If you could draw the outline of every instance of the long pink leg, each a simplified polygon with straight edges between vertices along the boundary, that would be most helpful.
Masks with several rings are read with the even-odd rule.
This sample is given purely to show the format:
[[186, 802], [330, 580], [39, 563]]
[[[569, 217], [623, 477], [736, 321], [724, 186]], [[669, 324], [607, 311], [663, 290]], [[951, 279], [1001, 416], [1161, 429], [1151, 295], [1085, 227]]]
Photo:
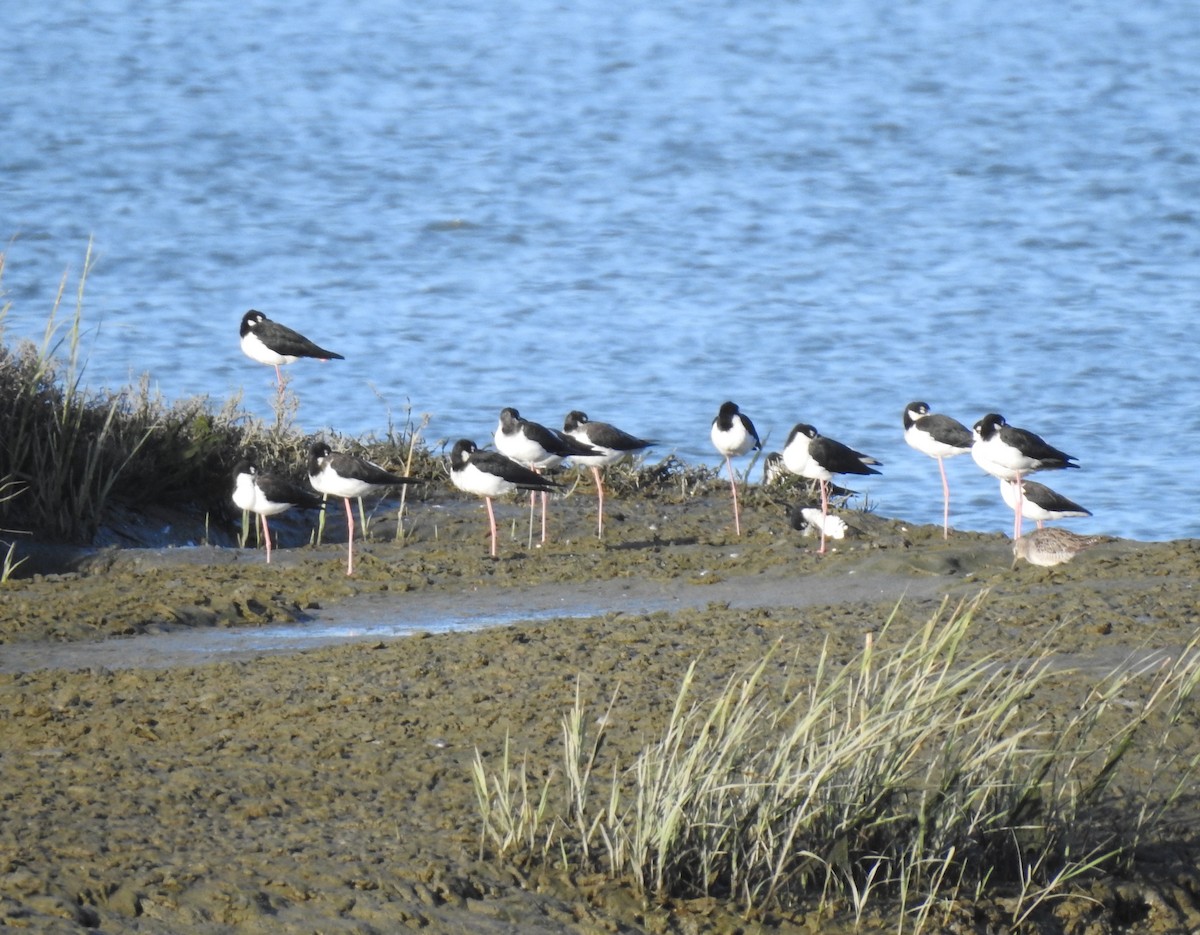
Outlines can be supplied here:
[[[542, 509], [541, 520], [541, 543], [544, 544], [547, 540], [547, 511], [548, 495], [546, 491], [541, 491], [541, 498]], [[532, 548], [533, 538], [534, 518], [536, 499], [536, 491], [531, 490], [530, 495], [530, 519], [528, 543], [528, 548]], [[533, 469], [536, 473], [540, 474], [540, 470], [535, 467]]]
[[944, 462], [942, 457], [938, 457], [937, 460], [942, 482], [944, 498], [944, 539], [948, 539], [948, 525], [950, 496], [947, 478], [944, 468]]
[[1021, 536], [1023, 521], [1023, 485], [1021, 476], [1018, 472], [1016, 480], [1016, 489], [1017, 493], [1015, 509], [1014, 533], [1013, 536], [1014, 541]]
[[344, 498], [345, 507], [347, 516], [349, 532], [348, 541], [348, 566], [347, 575], [353, 575], [353, 557], [354, 525], [353, 513], [349, 498]]
[[263, 527], [264, 537], [266, 549], [266, 560], [269, 565], [271, 559], [271, 549], [272, 547], [267, 518], [265, 514], [261, 516]]
[[536, 491], [530, 490], [530, 502], [529, 525], [527, 548], [532, 549], [535, 519], [536, 501]]
[[826, 520], [828, 509], [828, 487], [826, 481], [822, 480], [820, 482], [822, 502], [822, 525], [821, 530], [820, 545], [818, 554], [825, 554], [826, 548]]
[[740, 513], [737, 492], [736, 478], [730, 457], [727, 454], [726, 459], [730, 477], [735, 519], [735, 533], [740, 537]]
[[497, 552], [497, 530], [491, 497], [486, 497], [485, 500], [489, 517], [489, 521], [491, 538], [491, 556], [496, 558]]
[[603, 538], [604, 491], [603, 489], [601, 472], [597, 466], [593, 466], [592, 469], [597, 486], [598, 498], [598, 538]]

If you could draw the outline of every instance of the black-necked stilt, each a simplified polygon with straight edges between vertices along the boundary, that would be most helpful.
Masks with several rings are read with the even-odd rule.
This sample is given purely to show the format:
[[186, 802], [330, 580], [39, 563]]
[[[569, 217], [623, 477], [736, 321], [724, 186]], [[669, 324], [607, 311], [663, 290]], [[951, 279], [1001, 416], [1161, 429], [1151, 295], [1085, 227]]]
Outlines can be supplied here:
[[731, 401], [726, 401], [721, 406], [711, 425], [710, 436], [713, 445], [725, 459], [730, 477], [735, 519], [735, 533], [740, 536], [740, 510], [738, 501], [736, 477], [731, 460], [732, 456], [741, 456], [752, 450], [761, 450], [761, 441], [751, 419], [739, 411], [739, 407]]
[[585, 413], [575, 410], [567, 414], [564, 421], [564, 433], [594, 450], [594, 454], [576, 455], [572, 458], [579, 464], [591, 467], [597, 485], [598, 505], [598, 537], [603, 538], [604, 492], [601, 468], [616, 464], [624, 458], [655, 444], [657, 442], [636, 437], [608, 423], [590, 421]]
[[[822, 435], [811, 425], [801, 423], [794, 426], [789, 435], [783, 450], [784, 463], [788, 470], [803, 477], [820, 481], [822, 517], [828, 517], [829, 483], [836, 474], [872, 475], [881, 473], [870, 465], [881, 465], [878, 460]], [[825, 552], [826, 530], [823, 522], [821, 529], [820, 555]]]
[[[1050, 445], [1039, 436], [1029, 431], [1008, 425], [1003, 416], [991, 412], [974, 424], [971, 457], [984, 471], [1001, 480], [1020, 482], [1028, 474], [1040, 470], [1078, 468], [1077, 459]], [[1013, 539], [1020, 537], [1022, 524], [1022, 499], [1016, 499]]]
[[1048, 527], [1038, 529], [1025, 536], [1019, 536], [1013, 540], [1012, 549], [1014, 557], [1013, 568], [1022, 557], [1031, 564], [1044, 567], [1049, 567], [1069, 562], [1080, 552], [1095, 545], [1108, 540], [1107, 536], [1084, 536], [1060, 527]]
[[792, 507], [789, 511], [789, 525], [806, 536], [819, 535], [823, 532], [825, 537], [831, 539], [845, 539], [850, 531], [850, 527], [843, 518], [835, 515], [823, 515], [820, 506], [801, 503]]
[[497, 555], [497, 531], [492, 502], [493, 498], [521, 489], [543, 492], [556, 489], [559, 485], [500, 453], [479, 450], [473, 441], [461, 438], [453, 447], [450, 460], [450, 477], [454, 486], [465, 492], [484, 497], [488, 511], [491, 540], [491, 557]]
[[[797, 476], [788, 470], [784, 462], [782, 452], [770, 452], [764, 457], [763, 476], [762, 482], [764, 486], [777, 485], [789, 479], [795, 480]], [[848, 498], [857, 495], [857, 491], [830, 483], [829, 488], [830, 498]], [[809, 494], [819, 497], [819, 482], [811, 479], [803, 478]]]
[[1001, 494], [1006, 504], [1015, 511], [1018, 507], [1018, 489], [1022, 491], [1021, 504], [1022, 515], [1036, 521], [1038, 529], [1043, 528], [1044, 522], [1067, 518], [1086, 517], [1093, 515], [1088, 510], [1048, 487], [1039, 483], [1027, 480], [1021, 482], [1000, 480]]
[[[539, 473], [557, 467], [568, 457], [580, 455], [596, 455], [596, 449], [562, 433], [522, 417], [516, 408], [507, 407], [501, 410], [493, 438], [497, 451], [519, 464]], [[547, 494], [542, 489], [542, 518], [541, 543], [547, 542]], [[531, 491], [531, 525], [530, 540], [532, 543], [532, 518], [534, 499]]]
[[234, 469], [235, 486], [232, 497], [234, 503], [238, 508], [255, 513], [262, 523], [266, 548], [266, 561], [270, 564], [272, 547], [267, 518], [292, 508], [321, 509], [323, 505], [321, 499], [286, 479], [267, 474], [259, 474], [255, 466], [243, 459]]
[[301, 358], [313, 358], [325, 361], [333, 359], [344, 360], [342, 355], [323, 349], [307, 338], [290, 328], [268, 318], [260, 311], [251, 309], [243, 315], [240, 327], [240, 343], [242, 351], [250, 358], [261, 363], [274, 366], [277, 376], [277, 383], [282, 389], [282, 380], [279, 365], [293, 363]]
[[766, 454], [763, 459], [763, 467], [762, 482], [764, 486], [770, 486], [781, 482], [790, 475], [783, 463], [782, 453], [773, 451]]
[[350, 500], [359, 498], [374, 490], [385, 487], [416, 483], [417, 479], [393, 474], [371, 461], [343, 452], [334, 452], [326, 442], [314, 442], [310, 449], [308, 461], [308, 475], [311, 486], [322, 494], [342, 498], [345, 505], [348, 527], [348, 558], [347, 575], [353, 575], [354, 518]]
[[928, 403], [915, 401], [906, 405], [903, 416], [904, 440], [913, 448], [937, 461], [942, 482], [944, 502], [943, 531], [944, 538], [948, 538], [949, 498], [949, 488], [943, 459], [967, 453], [971, 450], [973, 439], [971, 431], [955, 419], [942, 414], [930, 413]]

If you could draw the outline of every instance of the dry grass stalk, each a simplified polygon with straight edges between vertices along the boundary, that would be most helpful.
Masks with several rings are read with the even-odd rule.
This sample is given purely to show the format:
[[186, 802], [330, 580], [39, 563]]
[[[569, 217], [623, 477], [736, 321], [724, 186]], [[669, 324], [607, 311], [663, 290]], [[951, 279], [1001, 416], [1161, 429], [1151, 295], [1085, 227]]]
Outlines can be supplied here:
[[[599, 780], [601, 731], [588, 749], [581, 698], [564, 720], [565, 809], [550, 819], [539, 809], [539, 826], [555, 829], [559, 851], [579, 866], [633, 881], [648, 900], [708, 896], [731, 899], [748, 911], [806, 907], [847, 911], [861, 921], [870, 911], [895, 911], [912, 932], [935, 926], [955, 902], [985, 893], [1008, 900], [1014, 926], [1071, 892], [1071, 882], [1127, 858], [1138, 843], [1164, 836], [1173, 807], [1196, 774], [1200, 753], [1179, 750], [1169, 734], [1190, 707], [1200, 675], [1200, 658], [1195, 641], [1171, 663], [1130, 663], [1095, 681], [1065, 724], [1049, 724], [1029, 703], [1063, 672], [1051, 665], [1052, 634], [1020, 660], [962, 659], [962, 650], [981, 596], [970, 604], [933, 615], [916, 635], [883, 653], [869, 637], [854, 660], [836, 666], [827, 647], [808, 678], [792, 672], [781, 687], [773, 657], [730, 679], [711, 701], [697, 698], [697, 664], [688, 669], [661, 737], [626, 767], [613, 762], [611, 780]], [[1108, 792], [1127, 756], [1158, 750], [1140, 811], [1131, 816]], [[520, 853], [529, 861], [549, 851], [549, 839], [536, 839]], [[517, 834], [489, 834], [512, 854]], [[476, 788], [488, 786], [479, 761]], [[620, 713], [611, 703], [603, 725]], [[877, 638], [890, 639], [890, 619]]]

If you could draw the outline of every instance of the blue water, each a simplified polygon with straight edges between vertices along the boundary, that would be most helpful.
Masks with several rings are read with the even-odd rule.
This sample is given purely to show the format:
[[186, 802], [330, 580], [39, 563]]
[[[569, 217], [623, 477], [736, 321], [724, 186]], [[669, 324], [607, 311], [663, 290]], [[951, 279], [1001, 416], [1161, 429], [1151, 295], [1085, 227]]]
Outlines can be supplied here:
[[[707, 427], [722, 399], [738, 400], [775, 449], [798, 420], [884, 460], [884, 476], [856, 484], [884, 514], [940, 522], [937, 467], [901, 442], [900, 410], [916, 398], [969, 424], [995, 410], [1080, 458], [1084, 470], [1038, 477], [1096, 513], [1072, 528], [1150, 539], [1198, 535], [1200, 496], [1190, 470], [1200, 446], [1196, 322], [1200, 301], [1200, 22], [1190, 1], [832, 3], [693, 0], [660, 4], [460, 0], [437, 7], [386, 2], [96, 1], [10, 5], [0, 16], [0, 237], [7, 242], [7, 340], [40, 335], [61, 277], [68, 272], [67, 312], [89, 237], [97, 254], [84, 294], [91, 386], [122, 386], [146, 374], [168, 400], [204, 393], [269, 417], [274, 375], [238, 351], [239, 316], [254, 306], [345, 355], [347, 361], [291, 367], [300, 427], [365, 435], [428, 413], [428, 439], [488, 438], [503, 405], [550, 424], [574, 407], [662, 442], [688, 460], [716, 464]], [[963, 457], [949, 463], [958, 526], [1007, 531], [1011, 522], [994, 482]]]

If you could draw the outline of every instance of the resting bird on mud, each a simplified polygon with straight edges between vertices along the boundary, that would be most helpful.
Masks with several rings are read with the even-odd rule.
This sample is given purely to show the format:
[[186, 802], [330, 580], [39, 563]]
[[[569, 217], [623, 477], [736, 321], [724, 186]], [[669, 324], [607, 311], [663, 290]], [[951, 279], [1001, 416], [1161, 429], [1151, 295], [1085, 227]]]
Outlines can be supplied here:
[[232, 497], [234, 504], [241, 509], [252, 512], [261, 519], [266, 549], [266, 562], [270, 563], [272, 546], [267, 518], [292, 508], [313, 509], [323, 509], [323, 502], [319, 498], [286, 479], [267, 474], [259, 474], [255, 466], [243, 459], [234, 469], [235, 486]]
[[[1092, 513], [1073, 501], [1042, 484], [1027, 480], [1019, 482], [1001, 480], [1000, 485], [1002, 497], [1007, 505], [1015, 511], [1020, 506], [1023, 516], [1035, 520], [1039, 529], [1043, 528], [1045, 522], [1068, 518], [1090, 517]], [[1021, 504], [1017, 503], [1018, 487], [1021, 491]]]
[[1024, 559], [1031, 564], [1044, 567], [1049, 567], [1069, 562], [1080, 552], [1108, 539], [1104, 535], [1084, 536], [1059, 527], [1046, 527], [1017, 538], [1012, 543], [1014, 569], [1019, 559]]
[[563, 430], [566, 435], [593, 449], [595, 453], [571, 456], [576, 463], [591, 467], [597, 487], [598, 503], [598, 537], [603, 538], [604, 491], [601, 468], [610, 466], [635, 453], [657, 444], [653, 441], [638, 438], [608, 423], [590, 421], [585, 413], [574, 409], [565, 417]]
[[761, 450], [761, 441], [751, 419], [741, 412], [736, 404], [731, 401], [725, 401], [711, 424], [710, 437], [713, 445], [724, 458], [729, 472], [735, 519], [735, 533], [740, 536], [740, 511], [738, 499], [736, 476], [730, 459], [734, 456], [741, 456], [753, 450]]
[[829, 484], [835, 474], [871, 475], [881, 473], [870, 465], [881, 465], [878, 460], [822, 435], [811, 425], [799, 423], [791, 430], [783, 450], [784, 463], [788, 470], [803, 477], [819, 481], [821, 490], [821, 536], [818, 554], [826, 552], [826, 536], [829, 498]]
[[[1001, 480], [1019, 482], [1030, 473], [1040, 470], [1078, 468], [1077, 459], [1050, 445], [1039, 436], [1027, 430], [1010, 426], [1000, 414], [988, 413], [973, 426], [972, 458], [984, 471]], [[1023, 497], [1016, 501], [1013, 539], [1019, 538], [1022, 530]]]
[[348, 556], [347, 575], [353, 575], [353, 546], [355, 526], [350, 498], [356, 499], [381, 488], [416, 483], [416, 478], [394, 475], [372, 461], [343, 452], [333, 452], [329, 445], [323, 442], [315, 442], [310, 449], [308, 461], [308, 474], [310, 483], [314, 489], [323, 494], [342, 498], [345, 505], [348, 527]]
[[788, 516], [790, 526], [806, 536], [824, 534], [825, 538], [839, 540], [856, 535], [857, 531], [850, 527], [844, 519], [834, 514], [823, 516], [819, 505], [799, 503], [790, 508]]
[[948, 416], [930, 412], [928, 404], [921, 401], [914, 401], [907, 405], [903, 414], [904, 439], [909, 446], [937, 461], [943, 488], [944, 509], [943, 522], [943, 537], [948, 539], [949, 521], [949, 488], [943, 461], [946, 458], [968, 453], [972, 449], [973, 435], [963, 424]]
[[[501, 454], [536, 473], [557, 467], [567, 458], [580, 455], [596, 454], [595, 449], [559, 432], [522, 417], [516, 408], [507, 407], [501, 410], [493, 438], [496, 448]], [[542, 490], [542, 505], [541, 542], [547, 542], [547, 494]], [[532, 528], [535, 494], [530, 487], [530, 540], [532, 544]]]
[[497, 556], [497, 530], [492, 502], [493, 498], [520, 489], [547, 492], [561, 486], [499, 453], [479, 450], [472, 440], [462, 439], [455, 443], [450, 456], [450, 477], [454, 486], [465, 492], [484, 497], [488, 513], [491, 538], [491, 557]]

